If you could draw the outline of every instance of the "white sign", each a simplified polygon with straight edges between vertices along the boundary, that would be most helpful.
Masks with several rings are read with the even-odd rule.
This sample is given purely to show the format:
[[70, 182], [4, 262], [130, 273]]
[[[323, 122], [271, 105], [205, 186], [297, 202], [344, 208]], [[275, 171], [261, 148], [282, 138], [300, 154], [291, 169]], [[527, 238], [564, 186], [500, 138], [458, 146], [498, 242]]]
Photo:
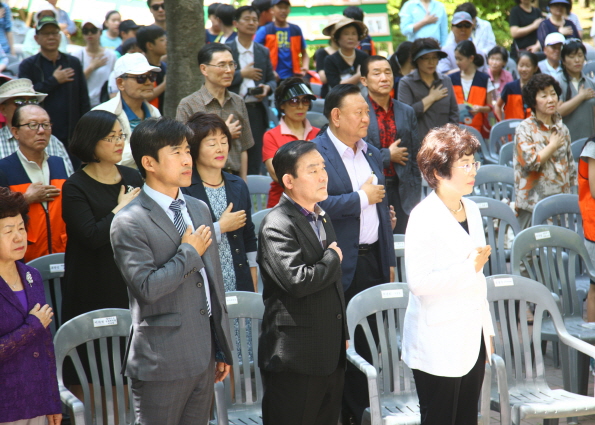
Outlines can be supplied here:
[[488, 208], [488, 203], [486, 202], [479, 202], [481, 203], [477, 203], [478, 208], [480, 209], [484, 209]]
[[238, 301], [237, 296], [227, 296], [226, 299], [226, 304], [229, 305], [233, 305], [238, 304]]
[[50, 272], [53, 273], [64, 273], [65, 270], [64, 263], [60, 263], [62, 264], [50, 264]]
[[403, 242], [394, 242], [394, 247], [395, 251], [397, 249], [404, 249], [405, 247], [405, 243]]
[[381, 290], [382, 298], [402, 298], [403, 296], [403, 291], [402, 289], [398, 289], [396, 290]]
[[539, 232], [535, 233], [535, 238], [536, 240], [547, 239], [551, 237], [551, 236], [549, 231], [542, 231], [544, 232]]
[[94, 328], [95, 327], [112, 326], [117, 325], [117, 318], [116, 316], [112, 316], [110, 317], [106, 317], [93, 319]]
[[495, 279], [494, 280], [494, 286], [498, 287], [505, 286], [512, 286], [514, 285], [513, 280], [513, 278], [497, 278]]

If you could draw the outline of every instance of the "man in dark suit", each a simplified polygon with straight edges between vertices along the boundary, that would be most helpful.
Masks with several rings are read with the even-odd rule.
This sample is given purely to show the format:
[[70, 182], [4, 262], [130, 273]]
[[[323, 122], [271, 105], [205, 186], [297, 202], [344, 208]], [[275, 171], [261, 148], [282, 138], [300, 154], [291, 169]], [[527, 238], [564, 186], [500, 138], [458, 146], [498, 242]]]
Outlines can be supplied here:
[[131, 138], [132, 155], [146, 182], [141, 193], [114, 217], [110, 233], [116, 263], [128, 287], [132, 324], [124, 371], [131, 380], [136, 425], [207, 425], [210, 415], [214, 383], [223, 380], [229, 371], [232, 357], [230, 331], [225, 299], [222, 274], [216, 242], [211, 239], [212, 219], [208, 208], [203, 202], [182, 194], [179, 188], [191, 184], [192, 163], [187, 138], [192, 134], [186, 125], [170, 119], [162, 118], [145, 120], [137, 126]]
[[[264, 133], [268, 130], [269, 120], [267, 111], [268, 103], [268, 96], [274, 92], [277, 86], [268, 48], [252, 41], [258, 28], [259, 18], [258, 10], [252, 6], [242, 6], [235, 11], [234, 24], [237, 30], [237, 37], [227, 43], [231, 48], [233, 59], [238, 65], [231, 85], [228, 89], [244, 98], [248, 112], [254, 142], [254, 146], [248, 149], [248, 174], [260, 174], [263, 168], [262, 157], [262, 142]], [[251, 90], [263, 90], [260, 94], [250, 95]]]
[[[325, 100], [324, 114], [329, 121], [329, 128], [313, 140], [325, 161], [328, 178], [328, 198], [319, 204], [333, 221], [344, 258], [342, 265], [342, 283], [347, 303], [360, 292], [372, 286], [393, 281], [394, 277], [395, 256], [389, 207], [385, 195], [382, 159], [380, 151], [362, 139], [366, 137], [370, 119], [368, 115], [369, 107], [356, 85], [340, 84], [331, 89]], [[343, 406], [346, 416], [353, 417], [360, 424], [364, 409], [369, 405], [365, 375], [348, 363], [346, 376]], [[355, 333], [355, 350], [369, 361], [371, 356], [362, 333]]]
[[327, 178], [324, 161], [313, 143], [302, 141], [293, 141], [281, 147], [273, 159], [273, 167], [285, 192], [279, 203], [264, 219], [260, 230], [257, 260], [261, 268], [265, 309], [259, 343], [258, 362], [261, 369], [265, 391], [262, 404], [264, 425], [336, 425], [340, 414], [344, 379], [346, 342], [348, 335], [341, 278], [342, 251], [337, 245], [335, 232], [330, 220], [317, 203], [327, 198]]
[[397, 218], [397, 222], [393, 232], [397, 234], [405, 234], [410, 212], [421, 199], [421, 176], [417, 162], [417, 156], [420, 146], [420, 142], [417, 131], [417, 121], [415, 113], [412, 107], [396, 100], [391, 98], [390, 94], [394, 86], [394, 79], [391, 67], [387, 59], [381, 56], [371, 56], [364, 61], [361, 67], [361, 83], [368, 88], [368, 96], [365, 97], [370, 109], [370, 123], [365, 141], [380, 150], [383, 162], [383, 171], [389, 205], [393, 206]]

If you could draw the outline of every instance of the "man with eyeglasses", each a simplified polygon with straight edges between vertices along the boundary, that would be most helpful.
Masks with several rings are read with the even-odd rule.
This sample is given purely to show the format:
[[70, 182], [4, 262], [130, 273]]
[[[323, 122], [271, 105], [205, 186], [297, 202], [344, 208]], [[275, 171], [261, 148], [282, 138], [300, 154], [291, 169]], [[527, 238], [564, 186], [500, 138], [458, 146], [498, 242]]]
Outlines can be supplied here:
[[[254, 142], [254, 146], [248, 150], [248, 174], [261, 174], [262, 164], [262, 143], [264, 134], [268, 129], [269, 122], [267, 113], [268, 103], [268, 96], [275, 91], [277, 84], [267, 48], [252, 41], [258, 27], [259, 17], [257, 9], [252, 6], [242, 6], [235, 11], [234, 24], [237, 30], [237, 38], [229, 43], [234, 61], [239, 65], [235, 72], [233, 80], [229, 90], [240, 95], [245, 101]], [[258, 93], [252, 93], [255, 89]]]
[[14, 137], [18, 142], [18, 151], [0, 161], [0, 186], [8, 188], [13, 191], [22, 193], [29, 205], [29, 217], [27, 237], [28, 245], [25, 261], [27, 262], [47, 254], [65, 252], [66, 242], [66, 227], [62, 217], [62, 204], [61, 189], [68, 176], [64, 160], [59, 157], [47, 155], [46, 149], [50, 140], [52, 125], [48, 113], [39, 105], [27, 104], [17, 108], [13, 113], [11, 130]]
[[150, 10], [150, 11], [154, 18], [154, 24], [160, 27], [164, 30], [166, 30], [166, 23], [165, 4], [164, 0], [147, 0], [147, 4]]
[[154, 97], [154, 90], [153, 85], [160, 68], [150, 65], [146, 58], [140, 53], [130, 53], [123, 56], [116, 61], [113, 74], [117, 76], [116, 81], [119, 91], [114, 98], [95, 107], [94, 110], [103, 110], [117, 114], [123, 133], [127, 135], [120, 165], [137, 168], [130, 147], [130, 136], [139, 123], [149, 118], [161, 117], [160, 111], [147, 101]]
[[200, 70], [205, 78], [205, 82], [201, 89], [183, 99], [178, 106], [176, 119], [185, 123], [196, 112], [214, 113], [225, 121], [230, 131], [232, 137], [227, 161], [224, 170], [239, 176], [246, 181], [248, 166], [248, 151], [254, 144], [247, 108], [242, 97], [232, 92], [228, 89], [231, 85], [238, 65], [233, 59], [230, 47], [225, 44], [211, 43], [204, 46], [198, 53], [198, 62]]
[[[455, 49], [458, 44], [459, 43], [466, 40], [471, 40], [473, 25], [473, 19], [469, 13], [462, 11], [455, 13], [452, 18], [451, 27], [454, 38], [446, 43], [442, 48], [442, 51], [446, 53], [448, 56], [440, 60], [436, 70], [440, 73], [445, 74], [450, 74], [458, 71], [458, 67], [456, 63], [455, 54]], [[484, 65], [477, 69], [482, 72], [487, 72], [486, 62], [484, 59]]]
[[[39, 104], [47, 95], [43, 93], [36, 93], [30, 80], [23, 78], [9, 81], [0, 86], [0, 112], [5, 117], [7, 125], [0, 129], [0, 159], [4, 158], [14, 153], [18, 150], [18, 142], [11, 132], [11, 125], [13, 114], [17, 107], [27, 104]], [[46, 151], [48, 155], [61, 157], [64, 161], [68, 177], [74, 172], [69, 156], [62, 142], [53, 135], [50, 135], [50, 139]]]
[[[37, 22], [35, 39], [40, 46], [40, 52], [22, 61], [19, 68], [19, 77], [27, 78], [33, 82], [35, 91], [47, 93], [43, 105], [50, 117], [53, 124], [53, 133], [68, 149], [68, 142], [80, 117], [90, 110], [90, 103], [85, 76], [80, 61], [74, 57], [58, 50], [60, 39], [60, 26], [54, 17], [43, 17]], [[75, 157], [71, 155], [71, 160], [76, 169], [81, 162]]]

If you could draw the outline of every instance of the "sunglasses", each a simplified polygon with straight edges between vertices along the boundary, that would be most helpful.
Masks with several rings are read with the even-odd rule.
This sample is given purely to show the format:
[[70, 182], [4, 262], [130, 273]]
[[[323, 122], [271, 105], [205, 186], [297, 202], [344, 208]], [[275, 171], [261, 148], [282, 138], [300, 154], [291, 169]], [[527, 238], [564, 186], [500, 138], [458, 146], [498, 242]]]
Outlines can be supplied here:
[[147, 79], [151, 82], [155, 82], [157, 78], [157, 74], [155, 73], [148, 73], [150, 74], [136, 75], [124, 75], [119, 78], [131, 79], [135, 79], [138, 84], [145, 84], [147, 80]]
[[161, 3], [159, 4], [154, 4], [150, 6], [153, 11], [159, 11], [159, 9], [161, 9], [165, 11], [165, 3]]
[[293, 106], [297, 106], [301, 104], [305, 106], [310, 106], [311, 102], [311, 98], [307, 97], [299, 98], [301, 97], [296, 97], [289, 99], [286, 103], [289, 105]]
[[97, 28], [83, 28], [82, 30], [82, 34], [85, 35], [90, 35], [88, 34], [95, 35], [99, 32], [99, 29]]
[[39, 103], [36, 98], [31, 99], [23, 98], [16, 98], [12, 100], [16, 106], [19, 106], [33, 104], [37, 104]]
[[459, 29], [470, 29], [472, 26], [472, 24], [467, 22], [463, 23], [460, 23], [454, 26]]

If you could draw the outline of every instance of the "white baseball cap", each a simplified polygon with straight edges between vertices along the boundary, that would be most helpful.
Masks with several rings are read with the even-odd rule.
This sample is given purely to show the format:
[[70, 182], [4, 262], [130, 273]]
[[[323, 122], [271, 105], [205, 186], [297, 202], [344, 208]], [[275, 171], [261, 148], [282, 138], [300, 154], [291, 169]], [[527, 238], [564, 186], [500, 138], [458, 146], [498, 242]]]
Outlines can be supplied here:
[[101, 18], [94, 16], [83, 20], [82, 23], [81, 28], [85, 26], [88, 22], [94, 26], [100, 30], [103, 30], [103, 22]]
[[145, 56], [140, 53], [128, 53], [117, 60], [114, 67], [114, 74], [116, 78], [126, 74], [141, 75], [151, 71], [156, 72], [161, 72], [161, 68], [149, 64]]
[[562, 43], [562, 45], [565, 41], [565, 36], [558, 32], [553, 32], [549, 34], [548, 34], [545, 39], [544, 41], [544, 45], [548, 46]]

